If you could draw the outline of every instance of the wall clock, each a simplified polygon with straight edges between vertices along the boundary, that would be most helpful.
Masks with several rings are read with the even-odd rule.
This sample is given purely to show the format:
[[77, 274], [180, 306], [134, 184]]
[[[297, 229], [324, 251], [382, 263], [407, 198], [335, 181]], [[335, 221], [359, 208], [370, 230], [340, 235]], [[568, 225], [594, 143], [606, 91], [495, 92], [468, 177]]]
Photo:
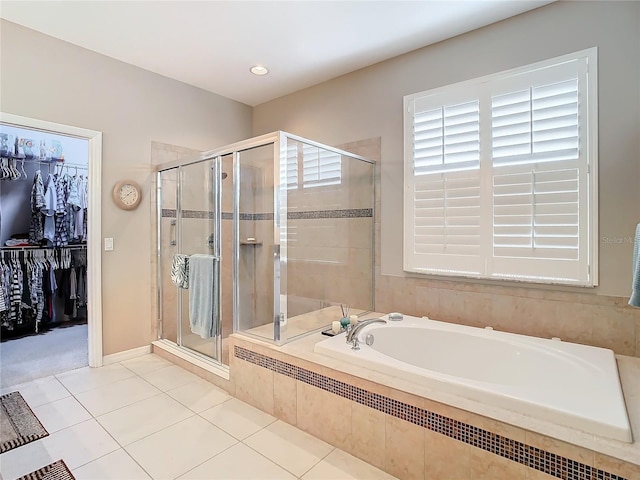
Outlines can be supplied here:
[[113, 191], [113, 199], [118, 207], [124, 210], [133, 210], [140, 204], [142, 197], [142, 192], [139, 184], [132, 180], [122, 180], [115, 185]]

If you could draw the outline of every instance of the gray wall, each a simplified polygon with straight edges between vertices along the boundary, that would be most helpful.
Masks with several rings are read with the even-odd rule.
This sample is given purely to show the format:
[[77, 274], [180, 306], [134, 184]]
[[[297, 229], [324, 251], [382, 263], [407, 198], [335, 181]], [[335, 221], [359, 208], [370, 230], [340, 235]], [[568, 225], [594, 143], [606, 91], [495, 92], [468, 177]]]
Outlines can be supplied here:
[[[248, 106], [129, 65], [3, 20], [0, 25], [0, 79], [2, 91], [0, 111], [103, 132], [102, 199], [102, 232], [104, 237], [114, 237], [115, 250], [102, 253], [103, 317], [103, 345], [105, 355], [149, 344], [152, 339], [153, 269], [153, 240], [151, 141], [189, 147], [202, 151], [250, 137], [252, 109]], [[118, 209], [111, 200], [111, 190], [116, 182], [126, 178], [134, 179], [143, 186], [143, 202], [137, 210], [126, 212]]]
[[590, 292], [603, 295], [626, 296], [630, 295], [632, 243], [624, 240], [632, 236], [640, 216], [640, 2], [557, 2], [524, 14], [378, 64], [258, 106], [254, 108], [253, 133], [257, 135], [278, 129], [284, 130], [333, 145], [359, 139], [378, 137], [382, 138], [381, 274], [402, 276], [403, 136], [402, 100], [405, 95], [497, 72], [595, 46], [598, 46], [599, 125], [600, 286]]

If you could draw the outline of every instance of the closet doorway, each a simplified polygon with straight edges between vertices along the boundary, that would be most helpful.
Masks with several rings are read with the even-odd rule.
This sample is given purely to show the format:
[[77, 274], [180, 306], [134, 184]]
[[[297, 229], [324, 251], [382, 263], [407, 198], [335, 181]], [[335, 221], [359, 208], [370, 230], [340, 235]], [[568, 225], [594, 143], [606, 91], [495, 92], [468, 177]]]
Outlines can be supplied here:
[[2, 156], [0, 170], [0, 273], [4, 272], [4, 291], [0, 293], [0, 322], [2, 326], [2, 362], [0, 375], [3, 387], [89, 365], [95, 367], [102, 365], [102, 345], [100, 231], [101, 133], [94, 131], [4, 113], [0, 113], [0, 147]]

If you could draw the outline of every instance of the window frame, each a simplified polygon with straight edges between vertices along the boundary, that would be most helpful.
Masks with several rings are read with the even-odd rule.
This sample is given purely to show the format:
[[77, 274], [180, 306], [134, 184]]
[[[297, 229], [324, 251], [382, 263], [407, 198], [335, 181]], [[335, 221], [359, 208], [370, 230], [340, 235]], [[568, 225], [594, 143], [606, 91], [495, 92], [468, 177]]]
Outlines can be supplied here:
[[[598, 285], [599, 272], [598, 267], [599, 246], [598, 235], [598, 120], [597, 46], [558, 57], [477, 78], [408, 95], [403, 98], [404, 140], [404, 183], [403, 206], [404, 221], [403, 238], [403, 267], [406, 272], [420, 274], [450, 277], [462, 277], [487, 280], [593, 287]], [[579, 84], [578, 96], [579, 122], [580, 148], [586, 150], [579, 153], [578, 162], [582, 172], [586, 171], [586, 179], [580, 178], [579, 189], [587, 188], [586, 199], [580, 199], [579, 210], [586, 206], [586, 233], [578, 238], [587, 245], [578, 249], [581, 262], [586, 259], [586, 265], [579, 263], [582, 273], [573, 278], [547, 278], [522, 274], [516, 276], [498, 275], [490, 270], [494, 257], [493, 231], [494, 227], [493, 200], [493, 168], [491, 98], [507, 91], [502, 87], [512, 80], [517, 84], [529, 75], [532, 79], [530, 85], [536, 85], [533, 79], [550, 67], [563, 69], [562, 65], [572, 62], [577, 66], [579, 78], [583, 75], [585, 81]], [[419, 255], [415, 253], [415, 226], [414, 221], [416, 176], [414, 172], [414, 107], [418, 105], [417, 111], [449, 105], [449, 102], [463, 103], [476, 99], [480, 100], [480, 166], [478, 173], [482, 187], [480, 204], [483, 240], [479, 241], [481, 253], [478, 257], [484, 271], [452, 271], [446, 268], [427, 267], [416, 261]], [[447, 263], [446, 254], [441, 254], [443, 262]], [[525, 257], [517, 257], [521, 259], [536, 261]]]

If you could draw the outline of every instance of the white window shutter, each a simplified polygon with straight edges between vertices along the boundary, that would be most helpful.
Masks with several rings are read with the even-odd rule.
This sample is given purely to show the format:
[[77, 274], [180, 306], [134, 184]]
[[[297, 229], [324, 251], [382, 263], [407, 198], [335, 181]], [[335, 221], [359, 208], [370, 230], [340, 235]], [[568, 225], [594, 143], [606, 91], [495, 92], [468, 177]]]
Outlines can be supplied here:
[[595, 172], [597, 168], [597, 98], [596, 79], [589, 77], [589, 71], [595, 72], [595, 48], [587, 51], [488, 77], [405, 97], [405, 196], [404, 269], [413, 272], [589, 286], [597, 285], [597, 243], [597, 208]]
[[416, 112], [413, 116], [413, 135], [410, 147], [413, 153], [412, 178], [412, 201], [406, 217], [411, 224], [412, 236], [409, 256], [422, 266], [411, 271], [439, 271], [479, 273], [480, 233], [480, 179], [478, 172], [480, 158], [479, 119], [479, 101], [473, 100]]
[[296, 189], [298, 186], [298, 161], [299, 155], [298, 142], [294, 142], [289, 140], [286, 147], [286, 169], [282, 169], [280, 174], [281, 184], [286, 184], [286, 189]]
[[341, 182], [342, 175], [341, 168], [342, 168], [341, 155], [334, 152], [316, 147], [312, 145], [303, 144], [303, 188], [320, 186], [339, 185]]

